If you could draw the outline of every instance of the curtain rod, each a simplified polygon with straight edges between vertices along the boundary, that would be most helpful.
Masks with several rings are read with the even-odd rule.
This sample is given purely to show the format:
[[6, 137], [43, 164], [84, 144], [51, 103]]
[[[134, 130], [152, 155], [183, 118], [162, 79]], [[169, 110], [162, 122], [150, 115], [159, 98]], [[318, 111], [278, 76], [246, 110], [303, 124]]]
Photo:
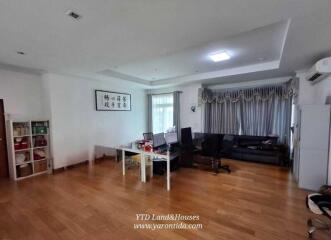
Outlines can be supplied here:
[[[271, 83], [273, 82], [267, 83], [269, 82], [263, 83], [258, 83], [251, 85], [236, 86], [239, 83], [235, 83], [231, 84], [232, 83], [226, 84], [222, 84], [226, 86], [233, 85], [235, 86], [228, 87], [222, 87], [222, 85], [218, 85], [220, 86], [220, 88], [216, 88], [217, 85], [216, 84], [213, 88], [213, 84], [211, 88], [208, 88], [208, 86], [203, 87], [205, 88], [214, 91], [224, 91], [231, 90], [229, 91], [240, 89], [246, 89], [261, 88], [268, 87], [279, 86], [288, 83], [293, 80], [293, 77], [287, 77], [283, 79], [285, 80], [283, 81], [275, 82]], [[251, 82], [247, 82], [248, 84]], [[288, 78], [287, 80], [284, 79]], [[257, 81], [252, 81], [255, 82]], [[258, 81], [260, 81], [259, 79]]]
[[214, 92], [228, 92], [240, 90], [254, 89], [261, 88], [259, 89], [266, 88], [279, 87], [285, 84], [288, 84], [292, 79], [292, 78], [288, 80], [288, 81], [276, 83], [272, 83], [263, 85], [259, 85], [245, 86], [239, 87], [221, 88], [218, 89], [214, 88], [207, 88], [209, 87], [205, 88]]
[[172, 92], [158, 93], [152, 94], [154, 93], [150, 93], [147, 95], [160, 95], [171, 94], [175, 92], [184, 93], [181, 91], [174, 91]]

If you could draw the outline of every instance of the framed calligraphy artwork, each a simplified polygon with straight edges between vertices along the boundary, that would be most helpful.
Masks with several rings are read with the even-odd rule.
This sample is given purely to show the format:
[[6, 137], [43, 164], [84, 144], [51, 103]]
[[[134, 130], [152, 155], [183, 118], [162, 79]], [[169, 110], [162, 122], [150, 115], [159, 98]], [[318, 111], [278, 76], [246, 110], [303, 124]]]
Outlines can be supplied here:
[[99, 90], [95, 90], [95, 94], [96, 108], [97, 111], [131, 111], [131, 94], [114, 92]]

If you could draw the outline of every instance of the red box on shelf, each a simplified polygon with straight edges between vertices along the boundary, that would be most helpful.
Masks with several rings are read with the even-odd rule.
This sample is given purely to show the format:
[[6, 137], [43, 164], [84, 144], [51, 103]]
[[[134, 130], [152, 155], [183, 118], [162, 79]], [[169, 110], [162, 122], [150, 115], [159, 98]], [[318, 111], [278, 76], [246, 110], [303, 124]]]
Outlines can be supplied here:
[[21, 144], [21, 148], [19, 149], [25, 149], [29, 148], [28, 142], [22, 142]]
[[34, 147], [40, 147], [47, 146], [47, 141], [45, 137], [43, 136], [36, 136], [33, 141], [34, 143]]
[[22, 137], [24, 138], [14, 138], [14, 149], [17, 150], [21, 150], [28, 149], [30, 144], [29, 143], [29, 139], [26, 137]]
[[34, 160], [40, 160], [46, 158], [44, 157], [39, 156], [41, 155], [35, 154], [34, 154]]
[[19, 143], [15, 143], [14, 146], [15, 151], [16, 150], [20, 150], [21, 148], [21, 144]]

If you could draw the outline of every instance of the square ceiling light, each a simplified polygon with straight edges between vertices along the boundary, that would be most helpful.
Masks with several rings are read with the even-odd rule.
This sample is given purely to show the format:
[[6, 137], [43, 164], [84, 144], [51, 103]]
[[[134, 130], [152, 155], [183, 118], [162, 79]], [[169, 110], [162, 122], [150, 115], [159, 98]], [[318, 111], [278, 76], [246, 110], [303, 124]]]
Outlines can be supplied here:
[[212, 61], [217, 62], [228, 60], [231, 58], [229, 54], [227, 52], [223, 51], [219, 52], [218, 52], [210, 54], [209, 57]]

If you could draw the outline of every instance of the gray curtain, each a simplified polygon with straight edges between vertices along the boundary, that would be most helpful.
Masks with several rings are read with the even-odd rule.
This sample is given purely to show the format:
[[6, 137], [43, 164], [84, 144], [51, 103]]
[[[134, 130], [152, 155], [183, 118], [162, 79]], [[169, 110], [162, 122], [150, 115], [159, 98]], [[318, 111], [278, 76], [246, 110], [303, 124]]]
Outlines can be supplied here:
[[291, 99], [284, 99], [278, 96], [274, 97], [264, 101], [260, 99], [255, 99], [249, 102], [245, 101], [241, 101], [241, 119], [244, 121], [241, 121], [241, 134], [246, 135], [260, 136], [277, 135], [280, 143], [288, 143], [288, 139], [290, 126], [291, 108]]
[[273, 121], [273, 129], [272, 131], [276, 133], [279, 137], [279, 141], [282, 143], [290, 144], [290, 132], [291, 122], [292, 102], [292, 98], [284, 99], [280, 99], [279, 96], [276, 100], [273, 116], [274, 116]]
[[241, 134], [246, 135], [263, 136], [268, 135], [272, 133], [272, 128], [274, 117], [273, 113], [274, 113], [275, 98], [272, 97], [264, 100], [261, 98], [257, 98], [253, 96], [254, 92], [253, 90], [247, 90], [247, 96], [253, 100], [247, 101], [241, 101], [241, 117], [243, 120], [241, 123]]
[[215, 133], [234, 134], [239, 134], [240, 120], [241, 119], [240, 112], [240, 102], [233, 102], [227, 101], [229, 102], [217, 103], [217, 102], [210, 104], [205, 104], [204, 115], [204, 132], [209, 133]]
[[180, 120], [180, 93], [182, 92], [176, 91], [173, 93], [174, 99], [173, 116], [173, 124], [176, 128], [177, 134], [179, 140], [181, 139], [180, 136], [181, 131]]
[[152, 113], [152, 94], [148, 94], [147, 97], [147, 131], [149, 132], [153, 132], [153, 126], [152, 122], [153, 124]]
[[261, 136], [277, 135], [280, 143], [289, 143], [291, 114], [292, 97], [296, 94], [292, 87], [292, 81], [288, 82], [289, 83], [273, 86], [244, 89], [237, 89], [229, 91], [216, 91], [204, 90], [203, 94], [204, 112], [204, 130], [208, 133], [214, 133], [235, 134]]

